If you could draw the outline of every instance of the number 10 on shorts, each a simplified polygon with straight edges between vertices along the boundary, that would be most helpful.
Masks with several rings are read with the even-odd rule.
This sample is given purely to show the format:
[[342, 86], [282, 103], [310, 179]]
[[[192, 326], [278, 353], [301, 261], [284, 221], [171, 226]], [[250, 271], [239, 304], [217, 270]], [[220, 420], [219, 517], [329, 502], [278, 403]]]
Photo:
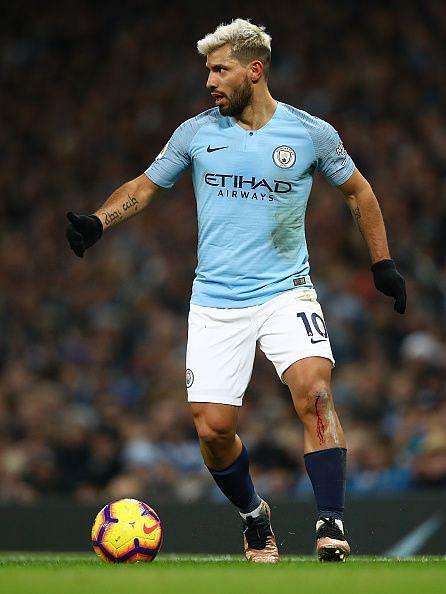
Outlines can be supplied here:
[[[328, 336], [324, 320], [318, 313], [314, 312], [309, 319], [306, 312], [297, 312], [297, 317], [301, 319], [303, 323], [308, 336], [313, 344], [319, 343], [327, 340]], [[313, 327], [316, 332], [316, 337], [313, 331]], [[318, 338], [319, 335], [322, 338]]]

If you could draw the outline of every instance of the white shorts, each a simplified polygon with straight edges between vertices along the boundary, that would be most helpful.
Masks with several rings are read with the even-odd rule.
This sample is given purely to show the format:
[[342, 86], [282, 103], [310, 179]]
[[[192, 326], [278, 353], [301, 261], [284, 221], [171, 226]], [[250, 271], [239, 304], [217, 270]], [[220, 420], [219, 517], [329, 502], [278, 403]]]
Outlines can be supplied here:
[[209, 402], [241, 406], [243, 397], [251, 377], [257, 344], [274, 365], [281, 380], [285, 371], [296, 361], [313, 356], [326, 358], [335, 364], [321, 308], [314, 290], [289, 290], [263, 304], [244, 308], [213, 308], [190, 304], [186, 366], [186, 384], [189, 402]]

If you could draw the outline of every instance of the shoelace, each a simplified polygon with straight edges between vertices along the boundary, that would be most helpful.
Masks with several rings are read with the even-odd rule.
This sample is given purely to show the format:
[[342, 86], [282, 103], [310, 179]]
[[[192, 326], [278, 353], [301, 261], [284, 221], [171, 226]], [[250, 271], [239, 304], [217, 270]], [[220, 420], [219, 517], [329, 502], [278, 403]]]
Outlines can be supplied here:
[[261, 550], [265, 548], [268, 536], [271, 536], [271, 531], [269, 519], [267, 516], [262, 514], [262, 515], [256, 518], [248, 517], [243, 523], [243, 531], [250, 548]]
[[345, 537], [342, 531], [337, 525], [333, 516], [328, 518], [319, 518], [324, 522], [319, 528], [316, 535], [316, 539], [323, 537], [333, 538], [337, 540], [345, 540]]

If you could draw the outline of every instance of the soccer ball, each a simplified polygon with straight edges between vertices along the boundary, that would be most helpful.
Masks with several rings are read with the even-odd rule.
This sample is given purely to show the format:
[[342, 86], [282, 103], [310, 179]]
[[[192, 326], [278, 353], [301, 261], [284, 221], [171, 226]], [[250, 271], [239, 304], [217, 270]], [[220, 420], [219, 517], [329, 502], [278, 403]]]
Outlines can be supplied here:
[[110, 563], [131, 563], [139, 561], [152, 561], [159, 551], [162, 540], [162, 528], [160, 520], [155, 511], [147, 504], [135, 499], [125, 498], [110, 503], [103, 507], [97, 515], [93, 524], [91, 535], [93, 548], [97, 555], [103, 560]]

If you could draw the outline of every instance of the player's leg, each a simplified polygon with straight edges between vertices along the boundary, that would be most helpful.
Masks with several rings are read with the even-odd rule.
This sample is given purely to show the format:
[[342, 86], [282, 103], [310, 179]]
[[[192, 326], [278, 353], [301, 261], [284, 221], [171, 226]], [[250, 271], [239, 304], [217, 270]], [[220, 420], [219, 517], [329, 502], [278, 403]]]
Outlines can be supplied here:
[[245, 552], [247, 558], [256, 562], [274, 562], [278, 560], [277, 548], [269, 520], [269, 509], [256, 492], [250, 475], [248, 454], [236, 432], [238, 416], [244, 393], [251, 376], [255, 352], [255, 336], [252, 329], [250, 307], [243, 310], [220, 310], [192, 306], [189, 318], [189, 329], [187, 353], [187, 381], [188, 395], [204, 461], [216, 483], [223, 493], [238, 509], [243, 519]]
[[200, 446], [204, 461], [215, 481], [225, 496], [238, 508], [243, 521], [244, 543], [244, 549], [246, 558], [251, 561], [265, 563], [273, 563], [278, 561], [278, 550], [270, 520], [270, 510], [268, 504], [260, 498], [254, 487], [249, 470], [249, 456], [236, 431], [239, 407], [235, 406], [211, 403], [192, 403], [191, 407], [194, 420], [200, 442]]
[[304, 426], [304, 455], [305, 465], [312, 484], [318, 509], [318, 518], [316, 526], [317, 554], [322, 561], [343, 561], [350, 554], [350, 547], [344, 535], [343, 520], [345, 497], [346, 469], [346, 446], [343, 431], [336, 412], [330, 387], [332, 363], [329, 359], [318, 357], [310, 357], [296, 362], [289, 367], [282, 376], [290, 389], [295, 408]]
[[261, 500], [255, 490], [249, 471], [249, 461], [248, 454], [236, 431], [239, 407], [235, 406], [212, 403], [198, 403], [191, 402], [190, 404], [204, 462], [222, 492], [242, 513], [249, 513], [259, 507]]
[[[260, 347], [274, 364], [279, 376], [290, 388], [296, 410], [304, 425], [305, 443], [305, 465], [313, 486], [319, 513], [317, 525], [317, 548], [319, 557], [329, 560], [343, 560], [349, 554], [349, 547], [343, 536], [342, 516], [344, 507], [345, 488], [346, 454], [344, 435], [336, 413], [330, 388], [331, 372], [334, 361], [322, 312], [314, 291], [290, 291], [270, 301], [263, 309], [264, 322], [261, 326], [258, 337]], [[338, 545], [342, 542], [342, 547], [332, 550], [329, 545]]]

